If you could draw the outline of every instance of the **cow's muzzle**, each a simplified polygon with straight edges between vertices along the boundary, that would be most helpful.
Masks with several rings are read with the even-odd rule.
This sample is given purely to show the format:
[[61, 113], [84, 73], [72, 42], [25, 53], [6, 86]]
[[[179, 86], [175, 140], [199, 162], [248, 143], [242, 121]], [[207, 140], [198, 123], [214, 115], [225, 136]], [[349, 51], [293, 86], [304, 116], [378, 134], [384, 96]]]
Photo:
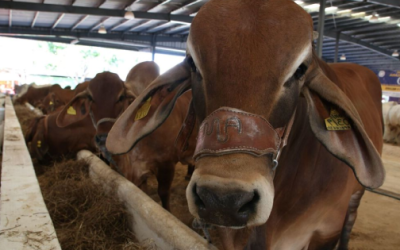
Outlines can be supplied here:
[[186, 191], [190, 212], [197, 218], [202, 220], [206, 223], [222, 226], [238, 228], [242, 227], [257, 226], [265, 223], [268, 218], [272, 208], [274, 194], [273, 177], [281, 150], [285, 146], [294, 118], [294, 113], [286, 127], [274, 128], [264, 117], [237, 109], [226, 107], [222, 107], [211, 113], [202, 123], [200, 127], [194, 157], [196, 161], [196, 169]]
[[240, 190], [232, 191], [228, 193], [222, 192], [220, 190], [216, 190], [210, 187], [199, 187], [195, 184], [192, 189], [195, 204], [197, 205], [199, 217], [206, 221], [211, 221], [215, 224], [233, 227], [241, 227], [246, 225], [249, 219], [256, 211], [256, 206], [260, 199], [260, 197], [257, 190], [247, 191]]

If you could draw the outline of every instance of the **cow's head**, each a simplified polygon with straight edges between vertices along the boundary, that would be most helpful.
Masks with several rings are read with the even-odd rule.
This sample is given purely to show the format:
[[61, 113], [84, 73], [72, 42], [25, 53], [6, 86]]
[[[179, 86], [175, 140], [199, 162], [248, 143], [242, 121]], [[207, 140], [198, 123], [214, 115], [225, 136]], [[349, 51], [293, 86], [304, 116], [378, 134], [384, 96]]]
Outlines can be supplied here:
[[[308, 116], [314, 134], [332, 154], [346, 162], [354, 171], [357, 178], [362, 185], [369, 187], [379, 186], [383, 179], [382, 165], [379, 155], [366, 134], [358, 114], [351, 102], [339, 88], [328, 78], [319, 64], [319, 59], [314, 55], [312, 46], [313, 34], [312, 20], [305, 11], [291, 0], [227, 1], [211, 1], [204, 5], [193, 20], [188, 41], [187, 57], [185, 61], [158, 78], [132, 103], [119, 120], [118, 128], [111, 131], [113, 137], [121, 140], [107, 141], [107, 148], [113, 153], [122, 153], [128, 151], [142, 138], [150, 133], [162, 123], [170, 113], [178, 96], [192, 87], [195, 113], [201, 123], [195, 156], [196, 169], [187, 188], [187, 196], [190, 212], [207, 223], [234, 228], [257, 226], [267, 222], [274, 201], [273, 167], [286, 130], [295, 111], [300, 96], [304, 95], [308, 104]], [[350, 119], [352, 129], [345, 133], [327, 132], [323, 122], [328, 113], [326, 105], [336, 108]], [[134, 117], [150, 99], [151, 107], [145, 121], [134, 122]]]
[[44, 114], [50, 114], [58, 110], [61, 106], [65, 105], [65, 103], [58, 97], [56, 93], [52, 92], [51, 92], [43, 99], [41, 109]]
[[124, 82], [116, 74], [108, 72], [104, 72], [96, 75], [90, 82], [86, 90], [79, 93], [66, 105], [57, 117], [57, 125], [60, 127], [64, 127], [82, 120], [89, 115], [96, 130], [96, 139], [100, 141], [104, 142], [109, 131], [117, 118], [130, 103], [133, 97], [124, 86]]

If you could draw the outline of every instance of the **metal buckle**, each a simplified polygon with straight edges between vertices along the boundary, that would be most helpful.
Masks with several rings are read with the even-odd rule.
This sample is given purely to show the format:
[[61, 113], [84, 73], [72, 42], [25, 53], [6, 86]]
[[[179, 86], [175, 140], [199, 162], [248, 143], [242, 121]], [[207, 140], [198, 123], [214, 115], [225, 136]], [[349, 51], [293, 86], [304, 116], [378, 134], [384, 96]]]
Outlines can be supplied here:
[[272, 171], [275, 171], [277, 168], [279, 164], [277, 159], [274, 159], [272, 163], [273, 163]]

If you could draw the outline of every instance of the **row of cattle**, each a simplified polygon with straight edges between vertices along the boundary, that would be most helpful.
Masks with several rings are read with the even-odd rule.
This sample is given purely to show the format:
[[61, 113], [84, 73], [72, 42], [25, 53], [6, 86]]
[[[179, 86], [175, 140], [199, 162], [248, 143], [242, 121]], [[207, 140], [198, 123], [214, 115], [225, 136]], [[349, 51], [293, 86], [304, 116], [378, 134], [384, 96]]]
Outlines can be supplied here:
[[134, 149], [125, 154], [111, 156], [105, 147], [105, 143], [108, 133], [116, 120], [142, 91], [155, 79], [159, 76], [159, 67], [153, 62], [144, 62], [138, 64], [130, 70], [124, 83], [116, 74], [108, 72], [99, 73], [92, 80], [78, 85], [74, 90], [62, 89], [57, 85], [41, 88], [30, 87], [27, 92], [14, 101], [19, 104], [27, 102], [41, 109], [46, 114], [35, 119], [30, 126], [30, 130], [25, 136], [26, 141], [30, 146], [31, 156], [41, 161], [53, 160], [63, 156], [76, 154], [80, 150], [85, 149], [100, 153], [118, 171], [128, 179], [145, 191], [148, 177], [152, 174], [156, 175], [159, 184], [158, 191], [164, 208], [169, 209], [169, 203], [170, 189], [174, 175], [175, 164], [180, 161], [184, 164], [190, 164], [189, 172], [193, 171], [191, 153], [180, 153], [175, 146], [175, 139], [179, 132], [186, 115], [191, 98], [191, 93], [189, 92], [180, 97], [169, 119], [150, 136], [145, 139]]
[[384, 103], [382, 108], [383, 110], [383, 118], [385, 127], [384, 131], [384, 135], [383, 138], [385, 142], [391, 143], [400, 144], [400, 105], [396, 102], [391, 101], [391, 102]]
[[[32, 134], [31, 145], [43, 154], [53, 155], [54, 148], [65, 146], [60, 144], [44, 147], [42, 139], [48, 137], [51, 129], [66, 134], [76, 133], [76, 145], [85, 140], [77, 128], [87, 128], [105, 157], [114, 163], [124, 175], [144, 189], [149, 173], [156, 174], [159, 184], [158, 191], [164, 207], [169, 208], [168, 199], [176, 161], [197, 164], [186, 190], [186, 196], [190, 213], [196, 218], [196, 224], [205, 231], [215, 224], [224, 249], [347, 249], [359, 204], [366, 188], [377, 188], [383, 184], [385, 173], [380, 156], [383, 148], [381, 86], [375, 73], [364, 67], [350, 63], [327, 64], [316, 55], [312, 45], [317, 36], [313, 31], [313, 21], [309, 14], [292, 0], [259, 0], [245, 1], [209, 0], [193, 19], [187, 41], [186, 57], [184, 61], [156, 79], [141, 92], [131, 92], [117, 76], [102, 72], [91, 81], [85, 91], [78, 94], [56, 114], [51, 114], [37, 122], [36, 132]], [[53, 138], [59, 140], [64, 135], [59, 135]]]

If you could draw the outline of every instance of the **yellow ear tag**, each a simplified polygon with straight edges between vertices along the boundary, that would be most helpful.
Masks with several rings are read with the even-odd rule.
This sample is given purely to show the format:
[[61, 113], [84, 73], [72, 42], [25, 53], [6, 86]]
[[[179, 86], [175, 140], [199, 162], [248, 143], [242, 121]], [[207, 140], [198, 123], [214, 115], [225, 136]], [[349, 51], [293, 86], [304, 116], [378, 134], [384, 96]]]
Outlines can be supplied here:
[[76, 110], [71, 106], [70, 106], [67, 111], [67, 114], [72, 115], [76, 115]]
[[49, 105], [53, 105], [53, 102], [51, 101], [50, 100]]
[[37, 147], [40, 148], [41, 146], [41, 141], [39, 139], [37, 142]]
[[345, 117], [341, 116], [340, 115], [338, 111], [334, 109], [331, 109], [330, 115], [331, 116], [325, 119], [325, 123], [327, 130], [334, 131], [346, 130], [350, 130], [351, 128], [351, 126], [347, 119]]
[[137, 112], [135, 116], [135, 121], [138, 120], [142, 119], [142, 118], [146, 117], [146, 116], [148, 113], [150, 109], [151, 105], [151, 98], [150, 96]]

